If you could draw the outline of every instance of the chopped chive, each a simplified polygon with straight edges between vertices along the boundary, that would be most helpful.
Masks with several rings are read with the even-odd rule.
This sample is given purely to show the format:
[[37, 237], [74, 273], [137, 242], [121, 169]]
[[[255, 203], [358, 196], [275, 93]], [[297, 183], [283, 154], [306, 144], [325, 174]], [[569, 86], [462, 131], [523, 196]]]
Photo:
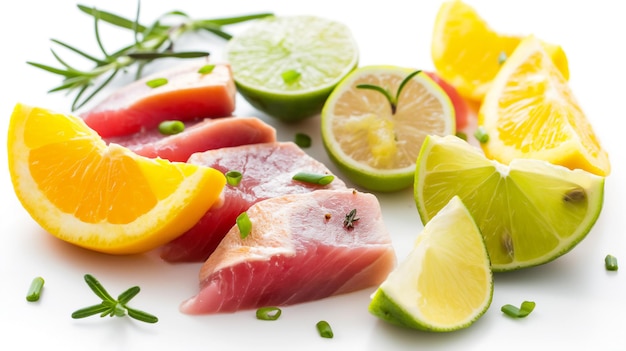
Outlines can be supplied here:
[[294, 83], [297, 79], [298, 80], [301, 75], [298, 71], [290, 69], [291, 70], [284, 71], [281, 75], [282, 78], [285, 83], [288, 84]]
[[489, 136], [486, 130], [483, 126], [479, 126], [476, 130], [474, 134], [475, 137], [480, 143], [484, 143], [488, 142], [489, 138]]
[[282, 312], [280, 308], [276, 307], [263, 307], [256, 310], [256, 318], [260, 320], [266, 320], [270, 321], [277, 320], [280, 316]]
[[499, 53], [498, 60], [498, 64], [501, 65], [505, 62], [507, 58], [507, 54], [503, 51]]
[[316, 327], [320, 336], [324, 338], [333, 338], [334, 335], [332, 330], [328, 322], [323, 320], [317, 322]]
[[293, 176], [292, 179], [298, 181], [314, 184], [321, 185], [328, 185], [334, 180], [334, 176], [330, 174], [320, 174], [303, 172], [299, 172]]
[[163, 121], [158, 125], [158, 129], [161, 134], [168, 135], [172, 135], [177, 134], [183, 131], [184, 131], [185, 127], [184, 123], [180, 121], [176, 120], [165, 120], [167, 121]]
[[606, 270], [613, 271], [617, 271], [618, 269], [618, 265], [617, 258], [612, 255], [608, 254], [605, 258], [605, 264]]
[[529, 301], [524, 301], [519, 308], [513, 305], [507, 304], [501, 307], [501, 311], [507, 315], [514, 318], [523, 318], [527, 316], [534, 310], [535, 306], [535, 302]]
[[198, 73], [203, 74], [208, 74], [212, 72], [215, 67], [216, 66], [212, 64], [208, 64], [203, 66], [198, 70]]
[[455, 135], [459, 138], [465, 141], [467, 141], [467, 134], [461, 131], [457, 131]]
[[240, 232], [240, 235], [241, 239], [245, 239], [250, 233], [252, 228], [252, 224], [248, 216], [247, 212], [242, 212], [236, 219], [236, 223]]
[[294, 138], [294, 142], [300, 147], [303, 148], [307, 148], [311, 146], [312, 142], [311, 138], [309, 135], [302, 133], [296, 133]]
[[39, 300], [44, 283], [44, 279], [41, 277], [37, 277], [32, 280], [32, 281], [27, 294], [26, 299], [28, 301], [32, 302], [37, 301]]
[[228, 171], [225, 175], [227, 183], [231, 186], [235, 186], [235, 187], [239, 185], [242, 179], [242, 173], [238, 171], [234, 171], [230, 170], [232, 171]]
[[146, 82], [146, 85], [150, 87], [151, 88], [156, 88], [167, 84], [168, 82], [169, 81], [165, 78], [155, 78], [157, 79], [153, 79]]

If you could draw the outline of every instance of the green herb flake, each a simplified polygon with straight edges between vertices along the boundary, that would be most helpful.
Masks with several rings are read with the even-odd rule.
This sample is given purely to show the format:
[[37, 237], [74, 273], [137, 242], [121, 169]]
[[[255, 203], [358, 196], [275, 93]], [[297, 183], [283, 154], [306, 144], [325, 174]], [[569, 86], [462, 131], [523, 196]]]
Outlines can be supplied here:
[[294, 180], [313, 184], [320, 185], [327, 185], [331, 183], [334, 179], [334, 175], [328, 174], [322, 174], [303, 172], [298, 172], [291, 178]]
[[507, 59], [507, 54], [503, 51], [499, 53], [498, 58], [498, 64], [500, 65], [504, 64], [504, 63]]
[[44, 284], [44, 279], [41, 277], [35, 277], [32, 281], [26, 296], [26, 300], [30, 302], [38, 301], [40, 297]]
[[277, 320], [280, 316], [282, 312], [280, 308], [276, 307], [261, 307], [263, 308], [258, 308], [256, 311], [256, 318], [260, 320], [272, 321]]
[[146, 85], [151, 88], [153, 88], [153, 89], [167, 84], [168, 82], [169, 81], [165, 78], [156, 78], [146, 82]]
[[225, 175], [227, 183], [231, 186], [235, 187], [239, 185], [242, 179], [242, 173], [238, 171], [236, 171], [230, 170], [232, 171], [228, 171]]
[[611, 271], [617, 271], [618, 269], [618, 262], [616, 257], [612, 255], [608, 254], [605, 258], [605, 266], [606, 270]]
[[252, 229], [252, 224], [247, 212], [242, 212], [236, 219], [236, 223], [239, 230], [241, 239], [245, 239], [250, 233]]
[[198, 73], [203, 75], [211, 73], [214, 69], [215, 67], [216, 66], [212, 64], [208, 64], [203, 66], [198, 70]]
[[486, 130], [483, 126], [479, 126], [474, 133], [474, 137], [481, 143], [487, 143], [489, 140], [489, 136]]
[[158, 125], [158, 129], [161, 134], [166, 135], [172, 135], [177, 134], [183, 131], [184, 131], [185, 127], [184, 123], [180, 121], [176, 120], [165, 120], [167, 121], [163, 121]]
[[406, 76], [400, 84], [395, 94], [394, 95], [386, 89], [377, 85], [369, 84], [358, 84], [355, 88], [362, 89], [367, 89], [376, 91], [384, 95], [388, 101], [390, 105], [392, 113], [395, 115], [399, 98], [404, 87], [412, 78], [416, 76], [422, 72], [421, 70], [416, 70]]
[[312, 143], [311, 137], [309, 135], [302, 133], [296, 133], [294, 139], [295, 144], [302, 148], [307, 148], [311, 147]]
[[467, 141], [467, 135], [466, 133], [461, 131], [457, 131], [455, 135], [459, 138], [465, 141]]
[[524, 301], [519, 308], [513, 305], [507, 304], [501, 307], [501, 311], [508, 316], [515, 318], [523, 318], [527, 316], [534, 310], [535, 306], [535, 302], [529, 301]]
[[295, 82], [300, 78], [301, 74], [301, 73], [295, 70], [290, 69], [281, 73], [281, 76], [283, 80], [286, 84], [291, 84]]
[[332, 329], [327, 321], [322, 320], [316, 323], [316, 327], [320, 336], [324, 338], [333, 338], [334, 336]]

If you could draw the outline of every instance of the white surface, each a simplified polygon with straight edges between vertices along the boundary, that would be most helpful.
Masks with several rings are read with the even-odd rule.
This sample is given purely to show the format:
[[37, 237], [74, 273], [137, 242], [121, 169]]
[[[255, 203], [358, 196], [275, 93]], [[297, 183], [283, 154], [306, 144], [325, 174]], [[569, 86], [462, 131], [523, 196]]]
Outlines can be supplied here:
[[[495, 28], [508, 33], [530, 33], [563, 46], [569, 58], [572, 88], [612, 160], [613, 171], [606, 181], [604, 210], [588, 237], [567, 255], [547, 265], [517, 272], [495, 275], [495, 289], [491, 308], [477, 323], [465, 330], [441, 335], [397, 328], [376, 319], [366, 311], [372, 289], [285, 308], [279, 321], [271, 322], [257, 321], [252, 310], [223, 315], [189, 316], [177, 312], [179, 303], [197, 292], [198, 264], [169, 265], [152, 256], [115, 257], [88, 252], [58, 241], [42, 230], [24, 211], [14, 195], [7, 170], [6, 151], [0, 152], [1, 199], [0, 292], [1, 310], [0, 349], [41, 349], [49, 345], [69, 350], [220, 350], [247, 348], [281, 350], [453, 350], [605, 349], [614, 350], [626, 348], [623, 318], [626, 313], [626, 272], [606, 272], [603, 259], [608, 252], [616, 256], [626, 270], [626, 241], [624, 207], [625, 146], [623, 125], [624, 111], [625, 52], [623, 38], [626, 28], [617, 1], [580, 1], [520, 0], [503, 2], [468, 0]], [[309, 2], [268, 0], [264, 1], [177, 1], [142, 1], [142, 22], [146, 24], [164, 12], [178, 8], [196, 19], [265, 11], [277, 14], [315, 14], [342, 21], [352, 29], [360, 46], [361, 64], [385, 64], [431, 69], [430, 36], [439, 1], [420, 1], [409, 7], [406, 1], [362, 2], [317, 0]], [[47, 90], [61, 83], [58, 77], [26, 65], [25, 60], [54, 64], [49, 38], [59, 39], [97, 54], [92, 20], [77, 9], [73, 0], [5, 2], [0, 17], [2, 40], [2, 95], [0, 109], [4, 132], [0, 133], [4, 147], [9, 116], [17, 101], [68, 112], [71, 100], [62, 94], [46, 94]], [[161, 320], [154, 325], [118, 318], [73, 320], [69, 315], [76, 309], [99, 302], [83, 281], [84, 273], [92, 273], [115, 295], [135, 284], [143, 289], [130, 305], [157, 315]], [[398, 193], [379, 196], [388, 227], [401, 260], [422, 227], [409, 190]], [[307, 132], [315, 139], [309, 153], [335, 170], [322, 149], [318, 129], [319, 117], [298, 125], [284, 126], [264, 117], [239, 98], [236, 115], [258, 115], [277, 127], [279, 140], [292, 140], [295, 131]], [[81, 4], [92, 5], [132, 18], [136, 7], [135, 1], [119, 0], [102, 1], [86, 0]], [[502, 304], [516, 304], [532, 299], [538, 306], [527, 319], [513, 320], [499, 312]], [[224, 41], [202, 34], [184, 42], [194, 49], [209, 49], [214, 59], [220, 58]], [[24, 297], [34, 276], [43, 276], [46, 281], [41, 301], [29, 304]], [[111, 50], [133, 40], [128, 33], [103, 29], [103, 37]], [[315, 324], [320, 318], [330, 322], [336, 337], [324, 340], [316, 333]]]

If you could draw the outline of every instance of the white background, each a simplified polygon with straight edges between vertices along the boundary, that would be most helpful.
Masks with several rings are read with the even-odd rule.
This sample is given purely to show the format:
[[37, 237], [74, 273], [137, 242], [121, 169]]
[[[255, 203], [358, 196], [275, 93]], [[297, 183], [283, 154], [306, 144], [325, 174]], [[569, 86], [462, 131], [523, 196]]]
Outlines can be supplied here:
[[[14, 195], [7, 168], [6, 151], [0, 152], [0, 189], [2, 202], [0, 252], [1, 350], [51, 347], [68, 350], [222, 350], [251, 348], [262, 350], [437, 350], [626, 349], [624, 318], [626, 314], [626, 279], [623, 272], [607, 272], [604, 268], [604, 255], [611, 253], [626, 266], [624, 128], [624, 84], [626, 80], [624, 38], [626, 26], [618, 1], [585, 1], [519, 0], [506, 2], [467, 0], [496, 30], [513, 34], [532, 34], [563, 46], [569, 58], [572, 88], [611, 159], [613, 171], [606, 181], [604, 210], [588, 237], [567, 255], [551, 263], [531, 269], [495, 275], [495, 289], [491, 309], [468, 330], [439, 334], [400, 329], [378, 320], [366, 311], [372, 289], [285, 308], [278, 322], [256, 321], [253, 310], [224, 315], [190, 316], [178, 313], [178, 304], [198, 291], [197, 275], [200, 264], [166, 264], [153, 255], [117, 257], [92, 253], [60, 242], [42, 230], [23, 209]], [[267, 11], [280, 15], [313, 14], [342, 21], [352, 29], [360, 48], [360, 65], [385, 64], [432, 70], [430, 44], [433, 22], [440, 3], [436, 1], [365, 1], [202, 1], [142, 1], [142, 22], [146, 24], [169, 10], [181, 10], [198, 19]], [[0, 14], [1, 76], [0, 115], [2, 146], [6, 145], [6, 130], [12, 109], [17, 101], [68, 112], [71, 100], [62, 93], [46, 94], [47, 90], [61, 83], [59, 77], [26, 65], [26, 60], [54, 64], [49, 38], [59, 39], [98, 55], [91, 18], [77, 10], [75, 0], [39, 1], [6, 1]], [[73, 320], [70, 315], [75, 309], [99, 302], [82, 280], [85, 273], [94, 274], [114, 296], [134, 284], [143, 288], [131, 305], [157, 315], [161, 320], [154, 325], [118, 318]], [[392, 235], [399, 259], [403, 258], [422, 227], [409, 189], [400, 193], [379, 195], [386, 223]], [[283, 126], [251, 108], [244, 100], [238, 97], [236, 115], [256, 115], [276, 126], [279, 140], [292, 140], [294, 133], [304, 131], [313, 137], [314, 146], [307, 151], [335, 171], [321, 146], [318, 129], [319, 116], [293, 126]], [[183, 41], [181, 48], [209, 50], [214, 60], [220, 60], [224, 41], [203, 33]], [[136, 2], [121, 0], [101, 1], [87, 0], [81, 3], [134, 18]], [[536, 301], [536, 310], [525, 319], [513, 320], [499, 312], [502, 304], [518, 304], [525, 300]], [[132, 42], [131, 34], [102, 27], [105, 44], [112, 50]], [[34, 276], [43, 276], [46, 282], [41, 301], [29, 304], [24, 297]], [[328, 320], [336, 333], [334, 339], [323, 339], [316, 333], [315, 324], [320, 319]], [[125, 78], [114, 81], [117, 88], [130, 80]], [[71, 56], [64, 50], [58, 50], [65, 57]]]

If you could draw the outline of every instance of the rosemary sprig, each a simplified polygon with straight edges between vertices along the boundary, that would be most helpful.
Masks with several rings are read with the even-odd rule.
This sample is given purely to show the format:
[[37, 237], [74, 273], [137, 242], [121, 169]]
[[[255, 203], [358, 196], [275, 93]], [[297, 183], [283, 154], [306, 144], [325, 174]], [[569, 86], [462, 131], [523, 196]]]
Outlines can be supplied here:
[[76, 319], [83, 318], [98, 314], [102, 317], [108, 316], [112, 317], [115, 316], [122, 317], [126, 315], [132, 318], [148, 323], [155, 323], [159, 320], [157, 317], [145, 312], [131, 308], [127, 305], [130, 300], [140, 292], [140, 288], [137, 286], [131, 287], [119, 295], [117, 300], [112, 297], [100, 283], [96, 278], [89, 274], [85, 274], [84, 278], [90, 289], [103, 301], [99, 304], [80, 309], [72, 313], [72, 318]]
[[[149, 25], [144, 25], [139, 22], [140, 10], [140, 4], [138, 0], [136, 15], [134, 20], [92, 7], [77, 5], [79, 10], [94, 18], [95, 37], [102, 57], [90, 54], [67, 43], [56, 39], [50, 39], [53, 43], [91, 62], [94, 66], [89, 69], [80, 69], [71, 65], [52, 49], [52, 54], [60, 66], [53, 66], [31, 61], [26, 63], [62, 77], [62, 83], [48, 91], [49, 93], [61, 91], [76, 92], [71, 108], [75, 111], [83, 106], [105, 87], [121, 72], [126, 73], [129, 67], [136, 65], [135, 79], [141, 78], [144, 67], [154, 60], [166, 58], [178, 58], [183, 59], [205, 57], [210, 53], [205, 51], [175, 51], [174, 44], [185, 33], [206, 30], [228, 41], [233, 36], [223, 30], [222, 26], [253, 20], [274, 15], [270, 13], [259, 13], [241, 16], [209, 19], [193, 19], [185, 13], [180, 11], [171, 11], [164, 14]], [[107, 51], [100, 35], [100, 26], [101, 22], [132, 31], [134, 37], [133, 42], [113, 52]], [[175, 24], [167, 25], [163, 22], [171, 22], [172, 18], [179, 20]]]

